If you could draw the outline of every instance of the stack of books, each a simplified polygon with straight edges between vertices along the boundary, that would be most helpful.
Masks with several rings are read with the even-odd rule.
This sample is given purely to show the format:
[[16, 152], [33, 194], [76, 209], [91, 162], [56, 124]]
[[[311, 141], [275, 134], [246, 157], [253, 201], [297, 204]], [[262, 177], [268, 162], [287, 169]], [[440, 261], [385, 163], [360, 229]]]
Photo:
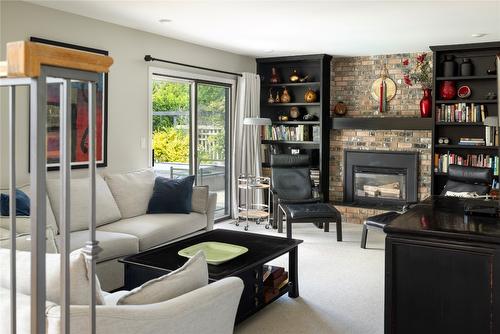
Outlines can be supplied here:
[[466, 103], [458, 103], [456, 104], [443, 104], [437, 108], [437, 112], [436, 119], [440, 122], [467, 122], [474, 123], [483, 122], [487, 115], [485, 105], [481, 105], [472, 103], [470, 105]]
[[269, 265], [265, 265], [263, 269], [264, 296], [264, 303], [268, 303], [275, 297], [279, 295], [280, 290], [288, 284], [288, 272], [285, 271], [283, 267], [273, 266]]
[[435, 172], [447, 173], [449, 164], [454, 164], [466, 166], [482, 167], [487, 168], [491, 168], [494, 175], [499, 175], [499, 157], [495, 155], [483, 154], [476, 154], [460, 155], [449, 152], [445, 154], [435, 154], [434, 161], [436, 167]]
[[459, 145], [470, 146], [485, 146], [486, 142], [485, 143], [485, 139], [481, 138], [460, 138], [459, 142], [458, 143]]

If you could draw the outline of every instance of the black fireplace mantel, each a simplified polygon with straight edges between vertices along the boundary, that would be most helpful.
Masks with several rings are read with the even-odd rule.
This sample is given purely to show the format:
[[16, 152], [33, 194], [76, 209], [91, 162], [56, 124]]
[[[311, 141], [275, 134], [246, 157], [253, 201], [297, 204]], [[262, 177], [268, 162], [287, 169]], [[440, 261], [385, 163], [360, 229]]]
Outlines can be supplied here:
[[427, 130], [431, 131], [433, 127], [433, 118], [405, 117], [387, 117], [379, 116], [377, 117], [336, 117], [332, 118], [332, 129], [338, 130], [347, 129], [376, 130]]

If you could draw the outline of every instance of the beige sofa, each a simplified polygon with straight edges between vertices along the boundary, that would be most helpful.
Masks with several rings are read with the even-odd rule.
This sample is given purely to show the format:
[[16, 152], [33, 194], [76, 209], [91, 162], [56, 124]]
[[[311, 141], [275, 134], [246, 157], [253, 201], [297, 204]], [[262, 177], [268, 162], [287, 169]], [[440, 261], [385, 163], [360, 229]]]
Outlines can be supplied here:
[[[102, 250], [97, 259], [97, 272], [103, 290], [109, 291], [123, 286], [123, 264], [117, 262], [119, 258], [199, 233], [213, 229], [216, 193], [209, 193], [207, 187], [193, 187], [192, 212], [188, 214], [146, 214], [148, 202], [153, 190], [155, 175], [152, 169], [138, 171], [122, 174], [98, 176], [96, 181], [97, 227], [97, 239]], [[73, 179], [71, 183], [71, 250], [82, 248], [89, 237], [88, 229], [89, 185], [88, 179]], [[60, 195], [60, 179], [48, 179], [47, 184], [47, 216], [48, 236], [47, 247], [48, 251], [57, 251], [53, 245], [57, 245], [59, 239]], [[30, 222], [28, 217], [17, 217], [17, 233], [25, 234], [30, 232]], [[29, 246], [29, 236], [21, 236], [18, 241], [18, 250], [26, 250]], [[9, 229], [9, 219], [3, 216], [0, 220], [0, 228]], [[29, 194], [29, 186], [19, 188]], [[55, 235], [55, 243], [49, 239], [51, 234]], [[2, 247], [6, 247], [5, 240]]]

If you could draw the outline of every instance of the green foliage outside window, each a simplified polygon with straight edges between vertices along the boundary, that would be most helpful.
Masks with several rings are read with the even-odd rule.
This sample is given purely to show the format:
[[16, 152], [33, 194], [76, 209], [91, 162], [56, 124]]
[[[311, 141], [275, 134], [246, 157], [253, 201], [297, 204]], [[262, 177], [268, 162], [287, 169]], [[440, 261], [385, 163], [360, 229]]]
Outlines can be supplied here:
[[[189, 137], [185, 130], [189, 123], [190, 101], [190, 84], [162, 81], [153, 81], [153, 112], [174, 112], [175, 116], [153, 115], [153, 139], [154, 159], [158, 162], [188, 162], [189, 152]], [[197, 89], [198, 113], [198, 126], [208, 126], [218, 131], [207, 138], [210, 149], [199, 146], [198, 157], [200, 162], [211, 162], [216, 156], [218, 160], [224, 160], [225, 146], [225, 133], [224, 135], [226, 104], [226, 91], [224, 87], [205, 84], [199, 84]]]
[[162, 162], [179, 162], [183, 163], [188, 162], [189, 152], [189, 136], [184, 133], [184, 131], [170, 127], [169, 127], [153, 132], [153, 138], [154, 160]]

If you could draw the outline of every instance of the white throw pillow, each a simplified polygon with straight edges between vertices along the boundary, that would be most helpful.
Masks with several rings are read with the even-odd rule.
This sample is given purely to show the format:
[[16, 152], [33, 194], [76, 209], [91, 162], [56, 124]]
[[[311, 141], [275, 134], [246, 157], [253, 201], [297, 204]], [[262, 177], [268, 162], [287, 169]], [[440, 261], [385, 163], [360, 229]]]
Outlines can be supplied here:
[[[89, 264], [81, 250], [79, 249], [70, 253], [69, 265], [70, 275], [70, 303], [73, 305], [88, 305], [90, 294], [90, 275]], [[46, 296], [47, 300], [55, 303], [59, 303], [60, 297], [60, 254], [46, 254]], [[17, 292], [28, 295], [31, 295], [31, 252], [16, 251], [16, 272]], [[0, 286], [7, 289], [10, 289], [10, 250], [0, 248]], [[97, 278], [96, 290], [96, 303], [102, 306], [104, 300], [98, 279]]]
[[[89, 214], [90, 190], [88, 178], [71, 179], [71, 190], [70, 194], [71, 208], [71, 225], [70, 232], [87, 230], [89, 225]], [[106, 224], [114, 222], [121, 219], [121, 214], [108, 186], [101, 176], [96, 175], [96, 226], [100, 226]], [[60, 218], [60, 179], [49, 179], [47, 182], [47, 190], [52, 206], [56, 220], [59, 226], [61, 225]]]
[[151, 168], [122, 174], [107, 175], [105, 179], [110, 189], [112, 194], [116, 201], [122, 216], [122, 218], [129, 218], [146, 214], [149, 201], [153, 193], [153, 189], [155, 180], [155, 173]]
[[194, 188], [193, 186], [192, 201], [192, 207], [191, 211], [193, 212], [197, 212], [203, 214], [207, 212], [208, 205], [208, 201], [209, 187], [207, 186], [195, 186]]
[[117, 301], [117, 305], [138, 305], [158, 303], [174, 298], [204, 286], [208, 285], [208, 268], [204, 253], [200, 250], [195, 256], [190, 259], [180, 268], [168, 274], [149, 281], [145, 283], [141, 286], [120, 297]]

